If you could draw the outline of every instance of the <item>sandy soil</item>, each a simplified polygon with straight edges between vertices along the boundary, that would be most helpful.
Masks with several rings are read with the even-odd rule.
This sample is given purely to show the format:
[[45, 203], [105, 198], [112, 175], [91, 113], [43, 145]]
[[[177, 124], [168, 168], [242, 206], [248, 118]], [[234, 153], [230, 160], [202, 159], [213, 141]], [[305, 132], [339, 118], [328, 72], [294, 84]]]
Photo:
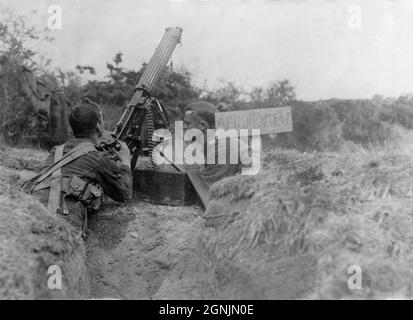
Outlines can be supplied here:
[[90, 228], [87, 241], [88, 255], [87, 263], [91, 280], [91, 298], [151, 299], [194, 299], [203, 297], [202, 286], [207, 273], [202, 270], [204, 268], [198, 256], [198, 239], [203, 227], [203, 220], [199, 215], [200, 208], [190, 207], [178, 207], [160, 206], [140, 202], [125, 206], [110, 205], [103, 213], [90, 219]]

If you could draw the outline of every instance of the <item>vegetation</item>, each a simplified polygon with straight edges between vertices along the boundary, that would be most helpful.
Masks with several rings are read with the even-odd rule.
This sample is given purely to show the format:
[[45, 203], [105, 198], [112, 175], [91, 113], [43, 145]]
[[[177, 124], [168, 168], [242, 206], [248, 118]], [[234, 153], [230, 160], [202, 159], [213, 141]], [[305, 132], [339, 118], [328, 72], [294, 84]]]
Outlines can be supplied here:
[[[397, 128], [413, 129], [413, 97], [408, 95], [393, 99], [375, 96], [371, 99], [361, 100], [343, 100], [335, 99], [313, 102], [297, 101], [294, 87], [288, 80], [276, 81], [265, 87], [256, 87], [249, 91], [239, 88], [235, 83], [224, 83], [216, 90], [208, 91], [195, 87], [192, 82], [192, 74], [185, 69], [177, 70], [167, 67], [154, 93], [166, 106], [171, 120], [181, 119], [186, 105], [197, 100], [205, 100], [216, 104], [220, 110], [240, 110], [291, 105], [294, 131], [290, 133], [283, 133], [273, 137], [264, 137], [264, 145], [292, 148], [304, 151], [319, 150], [338, 150], [348, 143], [364, 145], [382, 145], [397, 138]], [[81, 98], [86, 96], [99, 103], [104, 111], [107, 127], [111, 128], [122, 112], [125, 105], [132, 95], [136, 83], [145, 68], [145, 64], [138, 70], [130, 70], [122, 66], [122, 52], [117, 53], [111, 62], [107, 62], [107, 75], [102, 79], [92, 79], [83, 84], [81, 80], [85, 73], [96, 74], [93, 66], [76, 66], [73, 70], [64, 72], [59, 69], [50, 69], [50, 59], [46, 59], [33, 49], [33, 44], [42, 41], [54, 41], [48, 35], [47, 30], [39, 30], [28, 24], [25, 17], [14, 15], [8, 11], [3, 11], [0, 26], [0, 123], [0, 135], [5, 142], [16, 145], [44, 145], [41, 140], [45, 138], [40, 131], [38, 117], [34, 112], [33, 107], [22, 91], [21, 85], [20, 68], [24, 66], [34, 69], [39, 78], [53, 88], [62, 88], [72, 105], [77, 103]]]
[[[360, 299], [411, 298], [413, 293], [411, 287], [413, 276], [411, 269], [411, 216], [413, 172], [410, 149], [385, 146], [368, 149], [360, 147], [347, 152], [333, 153], [319, 152], [303, 153], [292, 150], [273, 149], [266, 154], [263, 163], [265, 168], [257, 176], [235, 176], [218, 182], [211, 191], [211, 199], [206, 212], [207, 225], [216, 226], [203, 231], [200, 243], [204, 260], [215, 280], [209, 287], [211, 298], [240, 299]], [[351, 274], [349, 266], [360, 266], [362, 270], [362, 290], [352, 290], [347, 284]]]
[[[255, 176], [236, 176], [225, 179], [212, 186], [211, 198], [204, 216], [208, 228], [203, 227], [204, 220], [197, 216], [193, 226], [185, 220], [193, 214], [190, 209], [179, 216], [179, 226], [171, 224], [169, 218], [178, 216], [169, 208], [125, 206], [123, 215], [114, 210], [114, 221], [103, 215], [102, 232], [112, 242], [103, 242], [104, 250], [115, 250], [117, 262], [113, 265], [99, 258], [121, 283], [132, 283], [135, 289], [141, 287], [130, 279], [143, 279], [152, 297], [166, 278], [164, 288], [179, 288], [188, 284], [184, 275], [203, 287], [198, 291], [212, 299], [319, 298], [412, 298], [412, 219], [413, 173], [411, 155], [411, 145], [413, 122], [413, 96], [406, 95], [395, 99], [378, 96], [363, 100], [343, 100], [335, 99], [313, 102], [297, 101], [294, 86], [287, 80], [275, 81], [266, 88], [260, 87], [247, 91], [230, 82], [213, 91], [206, 91], [194, 86], [189, 72], [168, 67], [163, 75], [155, 94], [165, 103], [172, 119], [179, 119], [187, 103], [201, 99], [214, 103], [222, 110], [242, 110], [290, 105], [292, 109], [294, 132], [264, 138], [267, 148], [263, 155], [261, 172]], [[27, 178], [28, 170], [39, 170], [47, 154], [43, 151], [0, 146], [0, 215], [3, 222], [0, 234], [6, 241], [0, 242], [0, 255], [6, 257], [0, 279], [5, 285], [0, 297], [11, 298], [49, 298], [45, 286], [48, 265], [63, 262], [67, 292], [57, 298], [88, 297], [87, 269], [84, 245], [63, 221], [51, 216], [30, 196], [18, 191], [18, 185]], [[49, 60], [43, 59], [29, 46], [29, 42], [52, 41], [45, 30], [38, 30], [27, 25], [25, 18], [4, 12], [0, 24], [0, 133], [5, 143], [23, 145], [39, 145], [43, 137], [39, 133], [33, 107], [22, 91], [19, 73], [21, 65], [36, 69], [36, 75], [51, 86], [63, 88], [68, 99], [74, 104], [86, 96], [102, 105], [109, 126], [118, 118], [145, 66], [136, 71], [122, 67], [122, 53], [118, 53], [108, 65], [105, 79], [91, 80], [84, 84], [81, 80], [84, 73], [95, 74], [94, 66], [76, 66], [74, 70], [65, 72], [50, 68]], [[118, 274], [116, 268], [119, 256], [129, 261], [137, 242], [141, 247], [134, 256], [145, 257], [142, 277], [136, 271], [136, 264]], [[347, 285], [349, 265], [361, 266], [363, 271], [363, 290], [350, 290]], [[116, 285], [102, 277], [98, 280], [116, 290]], [[165, 275], [176, 275], [175, 287]], [[142, 237], [138, 220], [148, 233]], [[202, 272], [194, 267], [199, 259], [202, 263]], [[401, 134], [405, 135], [397, 146], [393, 143]], [[168, 298], [183, 294], [176, 289]], [[122, 241], [131, 241], [131, 246], [118, 245]], [[165, 244], [162, 256], [158, 248]], [[115, 228], [108, 228], [108, 223], [114, 223]], [[93, 267], [104, 270], [99, 263]], [[96, 251], [105, 254], [100, 246]], [[168, 242], [158, 235], [163, 233]], [[178, 233], [189, 237], [177, 237]]]

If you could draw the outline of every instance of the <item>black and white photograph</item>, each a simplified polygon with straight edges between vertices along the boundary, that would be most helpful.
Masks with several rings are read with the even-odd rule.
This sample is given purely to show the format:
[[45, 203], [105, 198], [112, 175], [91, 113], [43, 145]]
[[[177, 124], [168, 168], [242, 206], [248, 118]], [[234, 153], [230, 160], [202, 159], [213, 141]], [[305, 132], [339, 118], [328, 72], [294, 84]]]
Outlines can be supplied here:
[[149, 300], [156, 303], [147, 319], [257, 317], [262, 300], [408, 300], [413, 299], [413, 0], [0, 0], [0, 300]]

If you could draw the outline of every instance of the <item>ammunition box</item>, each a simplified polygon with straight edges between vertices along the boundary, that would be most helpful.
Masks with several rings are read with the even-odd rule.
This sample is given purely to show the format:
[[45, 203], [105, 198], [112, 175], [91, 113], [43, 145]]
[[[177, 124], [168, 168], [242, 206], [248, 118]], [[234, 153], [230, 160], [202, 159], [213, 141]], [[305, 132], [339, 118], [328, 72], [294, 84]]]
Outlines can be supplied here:
[[189, 179], [185, 173], [177, 172], [160, 171], [149, 169], [137, 169], [133, 171], [134, 194], [134, 198], [142, 201], [146, 201], [165, 205], [180, 206], [200, 204], [198, 197]]

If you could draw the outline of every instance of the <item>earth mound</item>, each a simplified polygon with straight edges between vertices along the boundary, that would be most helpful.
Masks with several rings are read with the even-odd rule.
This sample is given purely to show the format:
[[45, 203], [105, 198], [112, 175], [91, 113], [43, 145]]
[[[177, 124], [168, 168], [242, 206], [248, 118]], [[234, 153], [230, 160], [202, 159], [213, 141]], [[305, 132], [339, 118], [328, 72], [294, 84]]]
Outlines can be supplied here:
[[[49, 213], [35, 198], [20, 191], [17, 187], [23, 178], [20, 172], [0, 167], [1, 176], [0, 183], [0, 234], [0, 259], [1, 263], [0, 276], [0, 299], [62, 299], [87, 297], [89, 292], [85, 260], [86, 252], [84, 243], [75, 230], [62, 219]], [[54, 280], [53, 275], [57, 275], [56, 267], [61, 269], [61, 289], [58, 289], [59, 280]]]
[[[380, 298], [412, 298], [413, 262], [413, 232], [411, 226], [413, 222], [413, 167], [412, 158], [402, 150], [386, 148], [380, 150], [334, 153], [312, 153], [304, 154], [293, 151], [273, 150], [266, 154], [263, 165], [264, 169], [259, 175], [251, 177], [239, 176], [226, 179], [216, 184], [211, 193], [212, 200], [206, 212], [207, 224], [216, 228], [209, 228], [202, 236], [201, 243], [212, 273], [216, 275], [215, 296], [219, 298], [260, 299], [312, 298], [317, 299]], [[355, 267], [361, 271], [361, 290], [354, 290], [349, 283]]]

